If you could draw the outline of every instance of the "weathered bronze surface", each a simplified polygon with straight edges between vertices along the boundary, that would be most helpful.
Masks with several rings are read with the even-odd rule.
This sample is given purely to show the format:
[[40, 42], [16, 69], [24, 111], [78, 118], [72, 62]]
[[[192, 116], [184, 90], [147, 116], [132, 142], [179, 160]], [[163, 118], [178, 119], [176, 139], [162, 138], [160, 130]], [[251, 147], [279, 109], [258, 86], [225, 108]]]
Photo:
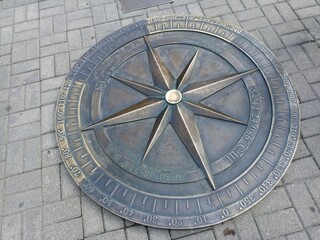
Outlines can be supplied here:
[[155, 6], [161, 5], [167, 3], [173, 2], [173, 0], [120, 0], [121, 5], [124, 12], [128, 12], [142, 9]]
[[138, 223], [163, 228], [197, 228], [219, 223], [236, 216], [254, 205], [273, 189], [283, 175], [293, 157], [299, 137], [299, 110], [297, 98], [288, 76], [274, 56], [267, 48], [250, 34], [228, 24], [210, 19], [188, 16], [173, 16], [153, 18], [127, 26], [105, 38], [88, 51], [74, 66], [61, 89], [57, 104], [56, 121], [56, 131], [60, 151], [67, 168], [77, 183], [94, 201], [117, 215]]

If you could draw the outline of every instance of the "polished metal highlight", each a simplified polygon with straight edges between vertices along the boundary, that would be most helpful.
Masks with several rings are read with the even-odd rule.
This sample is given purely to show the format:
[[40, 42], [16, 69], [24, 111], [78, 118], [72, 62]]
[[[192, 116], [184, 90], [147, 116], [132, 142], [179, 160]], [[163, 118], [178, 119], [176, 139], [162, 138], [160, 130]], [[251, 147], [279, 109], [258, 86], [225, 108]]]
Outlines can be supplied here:
[[61, 89], [57, 103], [56, 120], [56, 131], [59, 148], [67, 169], [81, 188], [96, 202], [113, 213], [135, 222], [155, 227], [175, 229], [196, 228], [217, 224], [234, 217], [252, 207], [274, 188], [289, 166], [297, 146], [299, 135], [299, 110], [297, 97], [288, 76], [272, 53], [261, 43], [251, 35], [243, 30], [213, 19], [188, 16], [169, 16], [153, 18], [130, 25], [115, 32], [98, 43], [83, 56], [74, 66]]

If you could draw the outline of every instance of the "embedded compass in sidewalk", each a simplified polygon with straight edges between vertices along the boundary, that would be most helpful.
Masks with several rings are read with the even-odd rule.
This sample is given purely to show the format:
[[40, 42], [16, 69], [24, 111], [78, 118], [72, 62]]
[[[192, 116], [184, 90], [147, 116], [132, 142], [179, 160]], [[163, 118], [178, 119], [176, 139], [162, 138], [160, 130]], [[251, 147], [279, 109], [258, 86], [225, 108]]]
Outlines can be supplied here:
[[298, 102], [290, 81], [277, 60], [265, 46], [248, 33], [225, 23], [205, 18], [185, 16], [153, 18], [130, 25], [115, 32], [95, 45], [74, 66], [61, 89], [57, 105], [56, 130], [59, 148], [69, 172], [77, 183], [94, 201], [117, 215], [138, 223], [163, 228], [196, 228], [216, 224], [236, 216], [260, 201], [278, 182], [288, 167], [297, 146], [299, 134], [299, 113]]

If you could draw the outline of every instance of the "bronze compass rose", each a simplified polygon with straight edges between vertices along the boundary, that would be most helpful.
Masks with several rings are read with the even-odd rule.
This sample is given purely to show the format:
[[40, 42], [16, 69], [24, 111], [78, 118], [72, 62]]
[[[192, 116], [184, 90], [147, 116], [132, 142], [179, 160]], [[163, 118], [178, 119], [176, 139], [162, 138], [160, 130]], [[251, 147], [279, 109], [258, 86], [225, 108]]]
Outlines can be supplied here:
[[289, 78], [273, 54], [261, 43], [251, 35], [243, 30], [213, 19], [188, 16], [167, 16], [141, 21], [120, 29], [93, 46], [73, 67], [61, 89], [57, 103], [56, 118], [56, 130], [58, 145], [66, 167], [80, 188], [97, 203], [108, 210], [126, 219], [149, 226], [174, 229], [203, 227], [219, 223], [236, 216], [253, 206], [275, 187], [289, 166], [297, 146], [299, 135], [299, 110], [297, 98]]

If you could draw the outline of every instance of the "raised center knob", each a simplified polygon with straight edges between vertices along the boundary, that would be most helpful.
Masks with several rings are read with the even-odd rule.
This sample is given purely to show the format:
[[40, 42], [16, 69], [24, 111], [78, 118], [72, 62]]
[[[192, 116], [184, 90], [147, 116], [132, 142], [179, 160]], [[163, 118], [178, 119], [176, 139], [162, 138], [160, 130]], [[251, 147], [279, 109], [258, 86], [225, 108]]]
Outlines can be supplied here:
[[172, 90], [170, 90], [166, 93], [165, 98], [168, 103], [172, 104], [176, 104], [180, 102], [182, 98], [182, 94], [178, 90], [174, 89]]

